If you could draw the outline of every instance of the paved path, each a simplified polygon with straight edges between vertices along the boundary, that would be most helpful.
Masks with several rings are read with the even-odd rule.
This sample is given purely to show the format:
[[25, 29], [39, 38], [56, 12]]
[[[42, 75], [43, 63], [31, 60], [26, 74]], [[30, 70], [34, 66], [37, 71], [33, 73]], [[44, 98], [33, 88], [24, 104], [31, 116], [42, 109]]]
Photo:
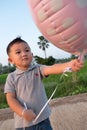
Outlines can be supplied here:
[[[50, 104], [52, 111], [50, 119], [53, 127], [53, 130], [87, 130], [87, 94], [83, 94], [79, 95], [73, 96], [68, 97], [55, 99], [50, 102]], [[12, 119], [1, 120], [0, 122], [0, 130], [15, 130], [13, 129], [14, 125], [14, 120]]]

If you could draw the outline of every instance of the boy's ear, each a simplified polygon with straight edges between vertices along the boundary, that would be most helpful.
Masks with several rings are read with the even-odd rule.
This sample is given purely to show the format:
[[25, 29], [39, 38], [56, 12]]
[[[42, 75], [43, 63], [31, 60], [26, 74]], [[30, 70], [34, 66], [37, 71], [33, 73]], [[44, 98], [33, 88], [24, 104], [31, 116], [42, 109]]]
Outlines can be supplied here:
[[32, 57], [33, 57], [33, 53], [31, 52]]
[[9, 56], [8, 59], [8, 61], [13, 64], [12, 60]]

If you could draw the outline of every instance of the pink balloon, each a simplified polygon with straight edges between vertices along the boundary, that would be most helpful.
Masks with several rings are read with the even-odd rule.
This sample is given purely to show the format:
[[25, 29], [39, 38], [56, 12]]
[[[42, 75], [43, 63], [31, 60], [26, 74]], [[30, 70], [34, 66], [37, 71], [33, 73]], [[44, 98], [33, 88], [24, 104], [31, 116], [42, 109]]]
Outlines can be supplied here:
[[87, 48], [87, 0], [28, 0], [29, 5], [31, 9], [32, 15], [37, 26], [45, 38], [57, 47], [65, 51], [69, 52], [73, 54], [78, 54], [84, 50], [86, 50]]

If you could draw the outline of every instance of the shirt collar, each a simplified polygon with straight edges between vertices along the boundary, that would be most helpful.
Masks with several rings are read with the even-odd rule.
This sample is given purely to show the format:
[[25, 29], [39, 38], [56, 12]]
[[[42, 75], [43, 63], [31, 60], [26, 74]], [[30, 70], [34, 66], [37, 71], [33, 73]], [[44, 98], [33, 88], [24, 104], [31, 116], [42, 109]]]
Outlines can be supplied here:
[[17, 68], [16, 68], [15, 72], [18, 76], [19, 75], [32, 70], [37, 66], [33, 65], [30, 65], [28, 69], [26, 70], [21, 70]]

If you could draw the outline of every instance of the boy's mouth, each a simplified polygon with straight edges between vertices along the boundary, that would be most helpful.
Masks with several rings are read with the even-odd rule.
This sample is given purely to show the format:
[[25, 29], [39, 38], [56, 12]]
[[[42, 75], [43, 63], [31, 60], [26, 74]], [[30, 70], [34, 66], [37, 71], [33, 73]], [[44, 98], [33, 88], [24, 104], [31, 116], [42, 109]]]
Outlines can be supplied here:
[[24, 58], [21, 60], [25, 61], [29, 59], [28, 58]]

